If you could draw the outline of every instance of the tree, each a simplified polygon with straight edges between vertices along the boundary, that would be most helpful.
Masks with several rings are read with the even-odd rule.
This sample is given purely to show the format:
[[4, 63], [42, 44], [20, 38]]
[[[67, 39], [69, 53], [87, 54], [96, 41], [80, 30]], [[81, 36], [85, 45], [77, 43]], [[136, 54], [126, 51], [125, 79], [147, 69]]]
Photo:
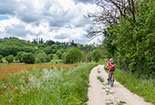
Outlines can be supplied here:
[[99, 35], [103, 35], [101, 34], [103, 33], [106, 28], [107, 30], [107, 26], [109, 26], [109, 24], [118, 25], [119, 25], [120, 20], [122, 19], [126, 19], [130, 21], [133, 25], [136, 23], [136, 17], [135, 13], [136, 13], [138, 6], [138, 2], [140, 1], [132, 0], [96, 0], [96, 4], [99, 8], [99, 10], [95, 13], [89, 13], [88, 16], [93, 22], [93, 27], [92, 25], [88, 31], [88, 35], [92, 37]]
[[[153, 77], [154, 79], [154, 62], [155, 56], [153, 55], [155, 52], [155, 45], [154, 47], [155, 41], [155, 28], [154, 30], [155, 24], [155, 19], [154, 21], [155, 13], [154, 9], [155, 5], [155, 1], [151, 0], [147, 3], [143, 1], [138, 4], [137, 6], [136, 2], [132, 3], [134, 1], [128, 0], [128, 3], [131, 3], [128, 7], [130, 12], [127, 10], [125, 17], [119, 19], [118, 24], [112, 24], [114, 23], [109, 24], [103, 32], [105, 38], [102, 45], [103, 45], [105, 51], [106, 50], [111, 58], [112, 56], [120, 69], [132, 72], [136, 74], [138, 74], [138, 76], [149, 77], [147, 78]], [[133, 5], [138, 8], [134, 9], [132, 5]], [[133, 13], [130, 11], [136, 11]], [[118, 0], [114, 1], [117, 2], [117, 1]]]
[[10, 63], [13, 62], [14, 58], [14, 56], [12, 55], [10, 55], [6, 57], [6, 62], [7, 60], [9, 64]]
[[2, 60], [3, 56], [1, 54], [0, 56], [0, 61], [2, 64]]
[[87, 53], [85, 57], [85, 61], [88, 62], [92, 61], [91, 53]]
[[54, 54], [50, 54], [48, 55], [50, 59], [51, 60], [52, 60], [54, 56]]
[[45, 45], [52, 46], [50, 45], [55, 44], [55, 42], [51, 40], [47, 40], [45, 43]]
[[56, 55], [57, 55], [60, 60], [62, 56], [62, 52], [58, 50], [56, 53]]
[[70, 49], [65, 53], [64, 58], [64, 62], [67, 63], [73, 63], [80, 62], [82, 59], [82, 53], [79, 49], [75, 48], [72, 48]]
[[102, 58], [102, 54], [100, 49], [99, 51], [97, 48], [97, 50], [93, 50], [91, 56], [93, 60], [93, 61], [97, 62]]
[[37, 57], [40, 61], [42, 63], [49, 61], [48, 59], [49, 59], [47, 55], [44, 51], [41, 50], [37, 55]]
[[32, 53], [24, 53], [23, 55], [23, 59], [24, 63], [31, 64], [33, 64], [35, 62], [35, 58]]
[[16, 56], [16, 59], [20, 61], [18, 62], [23, 62], [23, 54], [26, 52], [18, 52]]

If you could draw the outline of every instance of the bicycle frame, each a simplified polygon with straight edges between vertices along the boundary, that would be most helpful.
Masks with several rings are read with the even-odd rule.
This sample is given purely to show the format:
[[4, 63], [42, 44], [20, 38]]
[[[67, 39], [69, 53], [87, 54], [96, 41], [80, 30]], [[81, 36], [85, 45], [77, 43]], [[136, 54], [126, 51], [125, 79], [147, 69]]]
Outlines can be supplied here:
[[110, 73], [109, 80], [110, 81], [108, 81], [111, 86], [112, 88], [114, 84], [114, 76], [113, 75], [114, 71], [111, 71]]

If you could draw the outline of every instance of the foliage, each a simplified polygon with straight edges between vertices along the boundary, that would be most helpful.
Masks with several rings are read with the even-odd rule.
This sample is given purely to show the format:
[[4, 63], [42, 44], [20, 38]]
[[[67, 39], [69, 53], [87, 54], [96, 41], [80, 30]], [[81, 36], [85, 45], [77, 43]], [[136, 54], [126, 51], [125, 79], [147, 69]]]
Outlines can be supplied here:
[[142, 77], [153, 78], [155, 77], [155, 70], [154, 72], [155, 63], [154, 65], [155, 59], [155, 54], [154, 56], [155, 50], [155, 40], [155, 18], [154, 20], [155, 14], [155, 1], [151, 0], [150, 1], [149, 3], [144, 2], [140, 2], [138, 7], [138, 11], [136, 14], [135, 23], [129, 20], [130, 16], [127, 17], [129, 18], [121, 18], [119, 22], [119, 25], [111, 24], [108, 25], [107, 29], [104, 30], [104, 33], [105, 39], [102, 44], [104, 48], [108, 53], [109, 58], [113, 57], [118, 66], [119, 67], [124, 70], [129, 71], [130, 71], [137, 74]]
[[87, 53], [85, 57], [85, 61], [88, 62], [92, 61], [91, 53]]
[[18, 54], [16, 53], [22, 51], [27, 52], [33, 52], [34, 51], [33, 44], [31, 44], [27, 42], [20, 40], [16, 38], [13, 38], [7, 41], [0, 42], [0, 54], [4, 56], [7, 56], [12, 54], [12, 55], [16, 56]]
[[23, 62], [23, 54], [26, 52], [18, 52], [16, 56], [16, 59], [20, 61], [21, 62]]
[[6, 57], [7, 62], [9, 63], [13, 62], [14, 58], [14, 56], [12, 55], [10, 55]]
[[[55, 42], [51, 40], [43, 41], [43, 39], [39, 38], [39, 42], [38, 43], [38, 39], [34, 39], [34, 41], [33, 42], [17, 39], [19, 38], [8, 38], [8, 40], [0, 40], [0, 55], [4, 56], [3, 57], [7, 56], [11, 54], [15, 56], [16, 63], [17, 62], [23, 62], [23, 56], [22, 58], [23, 53], [33, 53], [36, 60], [35, 62], [39, 63], [44, 62], [49, 62], [50, 60], [54, 60], [63, 59], [64, 55], [64, 53], [70, 49], [70, 48], [75, 47], [83, 52], [82, 54], [83, 58], [82, 61], [84, 61], [85, 53], [91, 52], [93, 50], [97, 48], [92, 46], [86, 45], [87, 46], [75, 44], [76, 43], [72, 42], [72, 46], [71, 46], [66, 43]], [[40, 52], [41, 51], [43, 52]]]
[[23, 62], [29, 64], [33, 64], [35, 62], [35, 58], [32, 53], [24, 53], [23, 56]]
[[60, 58], [55, 54], [53, 54], [53, 60], [58, 60]]
[[83, 58], [82, 54], [82, 53], [79, 49], [75, 48], [72, 48], [70, 49], [65, 53], [64, 58], [64, 62], [67, 63], [74, 63], [79, 62], [83, 59], [82, 56]]
[[61, 51], [57, 51], [56, 54], [57, 55], [60, 60], [62, 56], [62, 52]]
[[35, 64], [41, 63], [40, 59], [36, 58], [35, 60]]
[[43, 51], [42, 50], [38, 52], [40, 53], [37, 54], [37, 57], [41, 63], [47, 62], [49, 58], [48, 58], [47, 54]]
[[3, 56], [1, 54], [0, 56], [0, 61], [2, 64], [2, 60]]
[[102, 55], [101, 50], [97, 50], [99, 49], [95, 50], [94, 50], [91, 55], [92, 59], [96, 62], [98, 62], [102, 57]]

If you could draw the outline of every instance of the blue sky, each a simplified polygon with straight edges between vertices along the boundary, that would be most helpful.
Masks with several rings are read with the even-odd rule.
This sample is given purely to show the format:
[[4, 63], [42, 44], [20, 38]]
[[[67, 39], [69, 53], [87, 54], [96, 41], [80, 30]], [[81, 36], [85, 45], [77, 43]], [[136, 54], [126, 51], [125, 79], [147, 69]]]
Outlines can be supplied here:
[[8, 20], [10, 18], [7, 16], [0, 16], [0, 21], [3, 20]]
[[[85, 44], [90, 42], [90, 39], [86, 37], [87, 31], [91, 24], [91, 23], [90, 19], [85, 17], [88, 13], [89, 12], [94, 12], [96, 9], [96, 5], [92, 2], [95, 0], [0, 0], [0, 38], [5, 37], [17, 37], [21, 39], [29, 40], [33, 40], [35, 38], [42, 38], [45, 40], [51, 40], [63, 42], [66, 42], [74, 40], [78, 43], [82, 43]], [[96, 41], [98, 40], [93, 40]]]

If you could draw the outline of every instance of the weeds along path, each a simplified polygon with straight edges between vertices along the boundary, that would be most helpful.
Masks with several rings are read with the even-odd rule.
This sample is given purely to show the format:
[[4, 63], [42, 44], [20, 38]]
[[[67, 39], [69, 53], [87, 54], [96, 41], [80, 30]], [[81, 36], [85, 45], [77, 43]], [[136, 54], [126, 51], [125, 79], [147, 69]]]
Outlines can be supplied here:
[[111, 86], [107, 84], [107, 74], [104, 70], [104, 66], [102, 65], [100, 65], [92, 69], [91, 73], [90, 71], [89, 82], [90, 80], [88, 91], [88, 95], [89, 101], [88, 99], [87, 105], [151, 105], [151, 104], [146, 102], [139, 96], [131, 92], [126, 88], [118, 82], [116, 81], [115, 80], [114, 87], [109, 87]]

